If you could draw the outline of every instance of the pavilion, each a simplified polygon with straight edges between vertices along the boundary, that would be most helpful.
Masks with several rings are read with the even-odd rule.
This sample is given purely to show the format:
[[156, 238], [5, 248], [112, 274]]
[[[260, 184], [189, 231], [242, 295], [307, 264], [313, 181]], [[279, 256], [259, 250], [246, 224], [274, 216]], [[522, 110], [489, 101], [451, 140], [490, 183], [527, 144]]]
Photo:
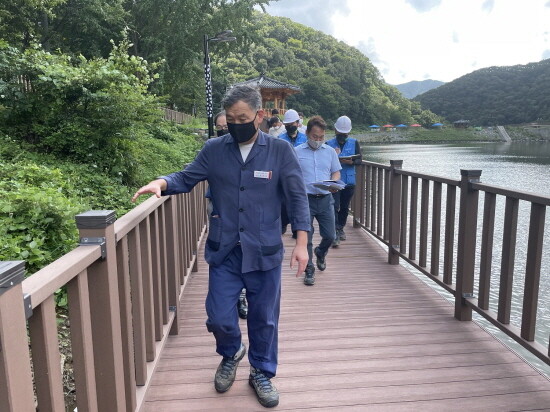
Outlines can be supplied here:
[[256, 86], [260, 88], [264, 110], [269, 109], [277, 108], [280, 114], [284, 114], [286, 110], [286, 98], [291, 95], [296, 94], [301, 92], [300, 87], [270, 78], [262, 74], [258, 77], [238, 83], [233, 84], [231, 87], [244, 84]]

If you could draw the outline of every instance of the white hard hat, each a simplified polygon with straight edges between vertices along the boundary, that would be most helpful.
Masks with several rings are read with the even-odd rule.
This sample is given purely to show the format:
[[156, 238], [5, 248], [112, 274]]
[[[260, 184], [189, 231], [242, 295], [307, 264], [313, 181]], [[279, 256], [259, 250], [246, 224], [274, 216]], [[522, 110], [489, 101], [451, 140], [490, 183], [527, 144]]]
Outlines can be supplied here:
[[299, 120], [300, 119], [298, 114], [295, 110], [291, 109], [290, 109], [286, 111], [284, 115], [283, 122], [284, 123], [286, 124], [295, 122]]
[[346, 116], [342, 116], [337, 119], [337, 120], [334, 125], [335, 130], [341, 133], [348, 133], [351, 131], [352, 127], [350, 118]]

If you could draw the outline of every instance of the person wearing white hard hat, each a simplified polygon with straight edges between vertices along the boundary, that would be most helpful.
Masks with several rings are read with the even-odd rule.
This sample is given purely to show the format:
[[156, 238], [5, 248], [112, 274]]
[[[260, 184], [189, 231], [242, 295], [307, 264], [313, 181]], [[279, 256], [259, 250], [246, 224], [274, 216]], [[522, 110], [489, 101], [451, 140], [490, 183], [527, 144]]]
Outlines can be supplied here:
[[350, 118], [346, 116], [340, 116], [334, 124], [336, 134], [335, 138], [327, 141], [327, 145], [333, 147], [338, 154], [342, 168], [341, 173], [341, 179], [346, 185], [344, 189], [333, 194], [336, 226], [336, 237], [332, 246], [335, 247], [339, 246], [340, 241], [346, 241], [346, 236], [344, 230], [348, 216], [349, 206], [355, 190], [355, 166], [361, 164], [362, 158], [361, 148], [357, 140], [349, 137], [352, 127]]
[[[286, 131], [278, 136], [278, 138], [287, 141], [294, 147], [306, 142], [307, 142], [307, 136], [298, 130], [299, 126], [299, 120], [300, 120], [297, 110], [290, 109], [285, 112], [283, 119], [283, 123]], [[284, 203], [281, 210], [281, 214], [282, 234], [286, 233], [287, 227], [290, 222]], [[293, 231], [293, 238], [295, 238], [295, 234]]]
[[285, 112], [283, 119], [283, 123], [285, 127], [286, 132], [280, 135], [279, 134], [279, 138], [286, 141], [290, 143], [295, 147], [307, 141], [306, 135], [298, 130], [299, 126], [299, 121], [300, 119], [298, 113], [294, 109], [290, 109]]

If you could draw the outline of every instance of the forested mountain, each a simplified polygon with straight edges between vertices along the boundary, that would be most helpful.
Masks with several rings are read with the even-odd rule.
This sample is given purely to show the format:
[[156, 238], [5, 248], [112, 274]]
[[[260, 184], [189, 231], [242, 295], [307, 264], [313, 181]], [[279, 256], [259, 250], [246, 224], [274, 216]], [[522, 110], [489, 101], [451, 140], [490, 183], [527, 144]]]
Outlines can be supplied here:
[[516, 124], [537, 121], [550, 121], [550, 58], [536, 63], [503, 67], [491, 67], [478, 70], [416, 97], [414, 100], [420, 102], [424, 108], [432, 111], [451, 121], [462, 119], [470, 120], [473, 125], [495, 125]]
[[227, 84], [255, 77], [261, 74], [302, 87], [302, 93], [291, 96], [287, 101], [287, 106], [303, 111], [308, 116], [319, 114], [331, 121], [343, 114], [347, 115], [356, 123], [369, 124], [382, 122], [401, 123], [417, 122], [427, 124], [437, 119], [432, 113], [421, 110], [419, 105], [404, 98], [395, 87], [391, 86], [384, 81], [376, 67], [357, 49], [337, 40], [331, 36], [294, 22], [287, 18], [275, 17], [261, 13], [256, 13], [246, 36], [245, 47], [219, 58], [219, 71], [225, 74]]
[[446, 83], [441, 81], [428, 79], [421, 81], [412, 81], [396, 85], [395, 86], [403, 95], [405, 97], [411, 99], [421, 94], [445, 84]]

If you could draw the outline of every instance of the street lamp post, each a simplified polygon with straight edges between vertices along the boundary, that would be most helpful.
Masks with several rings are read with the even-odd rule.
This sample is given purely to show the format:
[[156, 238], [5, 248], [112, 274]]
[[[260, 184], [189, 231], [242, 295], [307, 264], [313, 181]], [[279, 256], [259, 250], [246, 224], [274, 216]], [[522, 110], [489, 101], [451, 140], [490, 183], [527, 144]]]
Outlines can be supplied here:
[[225, 30], [210, 38], [208, 35], [204, 34], [204, 75], [205, 79], [206, 101], [206, 108], [208, 120], [208, 138], [214, 137], [213, 113], [212, 90], [212, 86], [211, 71], [209, 53], [209, 42], [224, 42], [237, 40], [236, 38], [231, 36], [233, 30]]

